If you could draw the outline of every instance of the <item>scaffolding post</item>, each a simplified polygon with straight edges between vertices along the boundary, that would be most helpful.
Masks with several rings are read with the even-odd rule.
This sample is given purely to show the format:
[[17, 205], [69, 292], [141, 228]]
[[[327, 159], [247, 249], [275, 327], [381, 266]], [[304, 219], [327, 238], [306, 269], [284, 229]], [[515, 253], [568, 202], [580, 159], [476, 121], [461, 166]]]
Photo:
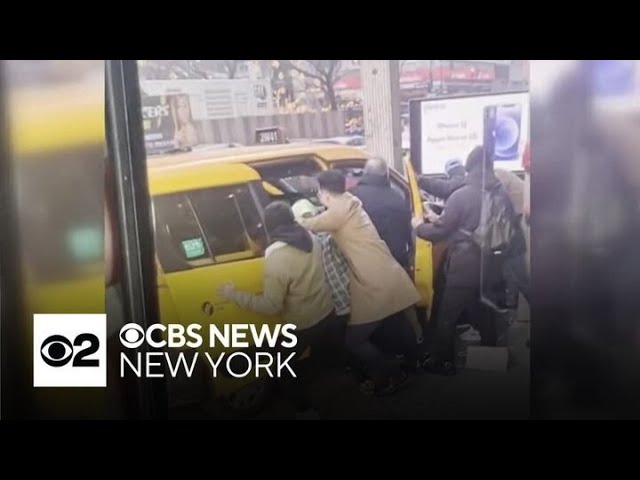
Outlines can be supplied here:
[[401, 132], [399, 83], [399, 60], [364, 60], [361, 64], [361, 70], [363, 94], [364, 124], [367, 150], [370, 155], [382, 157], [393, 167], [402, 172], [404, 171], [402, 163]]

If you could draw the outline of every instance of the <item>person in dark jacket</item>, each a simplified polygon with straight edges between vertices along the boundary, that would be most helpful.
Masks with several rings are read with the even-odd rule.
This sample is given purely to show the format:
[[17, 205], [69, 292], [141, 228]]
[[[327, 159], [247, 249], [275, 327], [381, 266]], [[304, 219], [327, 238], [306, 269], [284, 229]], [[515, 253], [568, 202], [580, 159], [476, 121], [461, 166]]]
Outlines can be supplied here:
[[455, 191], [463, 186], [466, 173], [465, 169], [461, 161], [457, 159], [450, 159], [445, 164], [445, 171], [447, 178], [445, 179], [420, 176], [418, 180], [419, 187], [427, 193], [435, 197], [445, 200]]
[[363, 208], [370, 218], [377, 230], [379, 235], [389, 248], [393, 256], [406, 271], [410, 268], [409, 256], [412, 246], [411, 208], [408, 201], [397, 191], [392, 188], [390, 182], [388, 164], [384, 159], [374, 157], [365, 164], [363, 176], [356, 186], [350, 192], [361, 200]]
[[[406, 271], [410, 274], [410, 257], [413, 251], [413, 239], [411, 221], [411, 208], [409, 203], [398, 191], [393, 189], [390, 182], [388, 163], [382, 158], [374, 157], [369, 159], [365, 165], [363, 176], [356, 186], [351, 189], [351, 193], [360, 199], [364, 210], [368, 214], [380, 237], [386, 244], [394, 258]], [[422, 343], [423, 331], [414, 307], [410, 307], [403, 314], [412, 326], [418, 343]], [[418, 353], [416, 349], [408, 353], [411, 363], [417, 359]]]
[[454, 345], [457, 319], [465, 312], [477, 323], [484, 345], [494, 345], [496, 333], [492, 315], [480, 304], [480, 249], [461, 230], [472, 232], [479, 226], [481, 213], [481, 198], [483, 189], [502, 188], [493, 171], [492, 163], [486, 162], [483, 185], [483, 166], [485, 156], [483, 147], [477, 146], [468, 156], [465, 167], [467, 174], [463, 186], [452, 193], [446, 201], [443, 213], [435, 223], [425, 224], [423, 218], [415, 218], [412, 222], [418, 236], [432, 242], [447, 241], [448, 247], [443, 267], [443, 279], [440, 286], [436, 292], [432, 314], [435, 321], [435, 339], [431, 358], [425, 365], [425, 369], [431, 373], [451, 375], [456, 373]]

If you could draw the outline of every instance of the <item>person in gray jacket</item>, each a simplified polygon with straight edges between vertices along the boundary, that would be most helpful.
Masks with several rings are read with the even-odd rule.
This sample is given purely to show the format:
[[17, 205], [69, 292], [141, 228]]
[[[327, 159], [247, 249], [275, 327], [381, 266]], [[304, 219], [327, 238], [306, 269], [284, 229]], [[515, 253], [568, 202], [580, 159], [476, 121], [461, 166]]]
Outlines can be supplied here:
[[495, 319], [480, 303], [481, 251], [462, 230], [473, 232], [478, 228], [481, 216], [481, 198], [483, 189], [488, 190], [502, 187], [493, 170], [492, 162], [485, 163], [484, 148], [478, 145], [468, 156], [465, 167], [467, 174], [463, 186], [454, 191], [446, 201], [443, 214], [433, 223], [424, 223], [424, 219], [415, 217], [412, 222], [418, 236], [433, 243], [446, 241], [448, 246], [443, 268], [441, 287], [436, 291], [432, 313], [435, 323], [435, 339], [430, 360], [424, 366], [425, 370], [435, 374], [452, 375], [456, 373], [454, 345], [456, 330], [456, 323], [463, 313], [467, 313], [479, 327], [483, 345], [495, 345], [496, 339]]

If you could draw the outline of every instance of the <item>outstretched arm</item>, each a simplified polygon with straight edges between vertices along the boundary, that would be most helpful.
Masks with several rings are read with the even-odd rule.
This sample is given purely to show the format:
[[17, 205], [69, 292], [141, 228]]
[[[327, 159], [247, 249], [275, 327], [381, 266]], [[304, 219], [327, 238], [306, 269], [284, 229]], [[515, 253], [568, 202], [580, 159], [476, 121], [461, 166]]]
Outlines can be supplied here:
[[313, 217], [300, 219], [299, 223], [304, 227], [315, 233], [324, 232], [334, 232], [344, 225], [346, 218], [346, 213], [340, 208], [330, 208], [322, 213]]

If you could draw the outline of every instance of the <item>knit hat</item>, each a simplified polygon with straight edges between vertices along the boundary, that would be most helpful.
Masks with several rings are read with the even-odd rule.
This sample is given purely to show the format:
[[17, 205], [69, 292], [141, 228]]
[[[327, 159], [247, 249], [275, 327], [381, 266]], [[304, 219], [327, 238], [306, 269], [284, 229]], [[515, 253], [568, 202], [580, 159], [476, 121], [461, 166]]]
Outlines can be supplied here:
[[454, 169], [459, 168], [463, 168], [464, 170], [464, 166], [462, 163], [459, 159], [449, 159], [445, 164], [445, 173], [449, 176]]

